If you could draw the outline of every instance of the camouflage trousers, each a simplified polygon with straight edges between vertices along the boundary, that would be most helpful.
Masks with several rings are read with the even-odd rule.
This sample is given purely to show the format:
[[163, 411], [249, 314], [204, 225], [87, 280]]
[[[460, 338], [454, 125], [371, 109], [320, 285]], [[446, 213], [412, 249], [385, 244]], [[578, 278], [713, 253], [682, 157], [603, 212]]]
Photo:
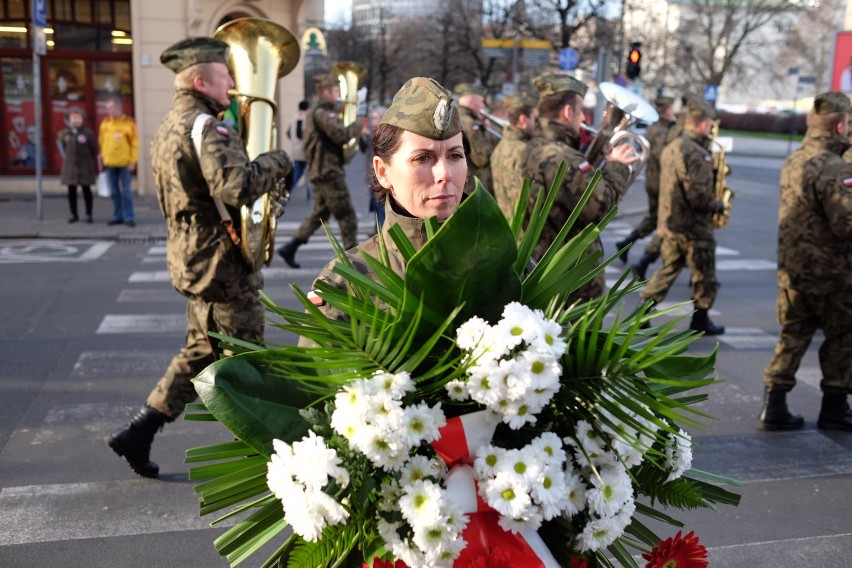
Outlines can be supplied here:
[[661, 253], [662, 239], [659, 235], [655, 233], [654, 235], [644, 248], [644, 254], [651, 256], [655, 259], [659, 257]]
[[781, 288], [777, 296], [777, 318], [782, 329], [772, 357], [764, 372], [764, 382], [767, 387], [783, 387], [790, 391], [796, 384], [795, 375], [817, 329], [822, 329], [824, 340], [819, 350], [819, 360], [822, 373], [820, 387], [823, 392], [852, 392], [852, 291], [848, 290], [830, 294], [806, 292]]
[[641, 239], [655, 231], [657, 227], [658, 215], [658, 203], [659, 197], [657, 191], [645, 189], [648, 196], [648, 213], [634, 230], [634, 231]]
[[669, 238], [662, 238], [661, 250], [663, 266], [655, 272], [640, 294], [643, 299], [651, 299], [658, 303], [664, 299], [669, 289], [677, 278], [684, 266], [688, 266], [691, 272], [692, 298], [696, 309], [709, 309], [713, 305], [719, 285], [715, 273], [715, 240], [700, 240], [692, 241], [681, 237]]
[[174, 419], [183, 412], [185, 405], [196, 400], [197, 395], [191, 380], [217, 359], [221, 352], [215, 339], [207, 336], [208, 331], [252, 342], [263, 341], [264, 311], [256, 293], [246, 291], [230, 301], [225, 302], [209, 303], [196, 299], [189, 299], [187, 307], [187, 315], [188, 321], [185, 344], [180, 351], [172, 360], [163, 376], [148, 396], [147, 405]]
[[333, 215], [340, 227], [344, 249], [349, 249], [357, 246], [357, 218], [344, 177], [336, 176], [314, 182], [314, 205], [313, 210], [303, 221], [293, 237], [307, 242], [312, 234]]

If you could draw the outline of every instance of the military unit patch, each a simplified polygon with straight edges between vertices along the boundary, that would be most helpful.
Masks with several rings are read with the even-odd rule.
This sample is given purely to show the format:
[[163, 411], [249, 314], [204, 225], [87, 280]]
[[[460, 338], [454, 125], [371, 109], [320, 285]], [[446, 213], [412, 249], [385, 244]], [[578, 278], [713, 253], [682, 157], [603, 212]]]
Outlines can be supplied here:
[[223, 125], [217, 125], [216, 128], [217, 132], [221, 135], [225, 136], [229, 135], [227, 127]]
[[307, 295], [308, 300], [314, 305], [320, 307], [326, 304], [320, 295], [319, 295], [317, 290], [310, 290]]
[[585, 173], [592, 169], [592, 165], [587, 161], [583, 161], [583, 162], [579, 164], [578, 168], [581, 172]]
[[846, 178], [842, 180], [845, 187], [852, 187], [852, 178]]

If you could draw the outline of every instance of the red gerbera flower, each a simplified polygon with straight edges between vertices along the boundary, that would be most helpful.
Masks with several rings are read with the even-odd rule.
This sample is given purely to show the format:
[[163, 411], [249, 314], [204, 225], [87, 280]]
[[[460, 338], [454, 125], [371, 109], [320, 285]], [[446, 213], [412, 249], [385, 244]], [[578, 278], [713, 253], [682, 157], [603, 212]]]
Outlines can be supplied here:
[[643, 559], [647, 560], [646, 568], [708, 568], [706, 548], [699, 543], [699, 539], [693, 535], [692, 531], [682, 537], [679, 530], [676, 536], [662, 541], [648, 553], [642, 553]]
[[404, 562], [400, 560], [390, 560], [386, 561], [381, 559], [377, 557], [374, 557], [372, 567], [366, 563], [362, 563], [362, 568], [408, 568]]

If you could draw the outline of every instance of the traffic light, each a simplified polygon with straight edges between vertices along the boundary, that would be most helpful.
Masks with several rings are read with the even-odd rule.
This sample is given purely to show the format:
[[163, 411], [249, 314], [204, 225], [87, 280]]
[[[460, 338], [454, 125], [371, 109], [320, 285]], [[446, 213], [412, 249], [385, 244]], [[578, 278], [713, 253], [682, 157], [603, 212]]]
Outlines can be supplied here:
[[631, 80], [636, 80], [639, 76], [641, 72], [641, 57], [642, 57], [640, 49], [641, 44], [638, 41], [631, 44], [627, 60], [626, 71], [626, 76]]

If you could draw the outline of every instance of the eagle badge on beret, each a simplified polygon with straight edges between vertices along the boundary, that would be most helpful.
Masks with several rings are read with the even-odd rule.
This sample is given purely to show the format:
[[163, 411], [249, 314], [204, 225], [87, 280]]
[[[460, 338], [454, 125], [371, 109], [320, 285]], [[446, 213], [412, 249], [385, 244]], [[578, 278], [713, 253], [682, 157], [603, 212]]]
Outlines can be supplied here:
[[441, 99], [436, 106], [433, 115], [433, 122], [436, 129], [443, 132], [449, 128], [450, 120], [452, 115], [451, 111], [454, 100]]

